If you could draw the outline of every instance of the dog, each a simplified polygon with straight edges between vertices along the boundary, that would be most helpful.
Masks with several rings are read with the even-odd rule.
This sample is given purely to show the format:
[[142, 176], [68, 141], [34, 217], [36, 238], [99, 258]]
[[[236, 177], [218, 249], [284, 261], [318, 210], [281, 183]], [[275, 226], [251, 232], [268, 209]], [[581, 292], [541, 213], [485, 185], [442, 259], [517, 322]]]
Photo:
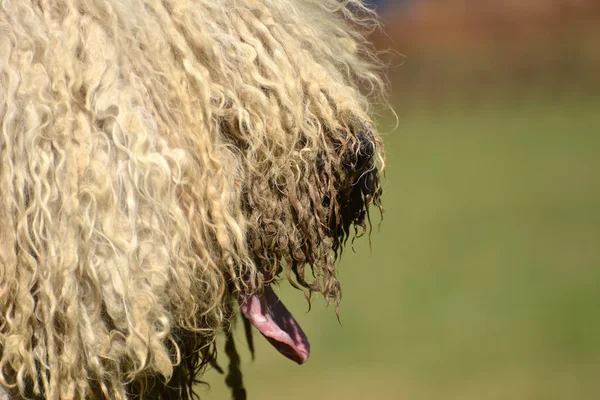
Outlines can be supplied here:
[[221, 333], [227, 336], [226, 352], [232, 360], [227, 380], [235, 398], [246, 398], [230, 332], [232, 319], [238, 315], [288, 358], [302, 365], [310, 353], [308, 338], [271, 289], [272, 282], [285, 278], [309, 299], [317, 292], [338, 308], [341, 292], [334, 268], [348, 238], [368, 228], [370, 206], [382, 207], [380, 177], [384, 166], [383, 143], [372, 119], [374, 107], [385, 98], [381, 66], [363, 33], [377, 24], [376, 15], [359, 0], [4, 0], [0, 2], [0, 278], [0, 386], [6, 399], [187, 399], [195, 396], [193, 389], [207, 366], [215, 363], [215, 337]]

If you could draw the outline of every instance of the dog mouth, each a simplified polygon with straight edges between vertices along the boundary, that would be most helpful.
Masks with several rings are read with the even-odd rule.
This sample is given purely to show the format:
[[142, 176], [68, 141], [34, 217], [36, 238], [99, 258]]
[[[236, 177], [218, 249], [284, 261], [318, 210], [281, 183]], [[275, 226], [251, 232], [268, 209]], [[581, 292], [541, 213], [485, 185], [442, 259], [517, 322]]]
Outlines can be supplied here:
[[[348, 237], [352, 235], [351, 227], [361, 227], [366, 232], [369, 221], [368, 208], [373, 204], [380, 208], [381, 189], [379, 185], [379, 172], [375, 163], [376, 149], [375, 139], [369, 130], [357, 134], [353, 141], [339, 144], [340, 151], [336, 155], [337, 165], [327, 165], [325, 160], [318, 165], [316, 175], [309, 175], [300, 181], [302, 185], [291, 191], [296, 183], [290, 181], [275, 187], [248, 188], [245, 197], [250, 221], [256, 221], [249, 242], [258, 264], [274, 266], [262, 271], [265, 277], [275, 277], [285, 269], [290, 283], [297, 289], [308, 291], [308, 295], [320, 291], [325, 297], [328, 305], [331, 298], [339, 304], [339, 284], [335, 276], [335, 264]], [[309, 358], [310, 344], [299, 324], [278, 297], [267, 279], [267, 284], [255, 292], [238, 291], [237, 298], [243, 317], [253, 326], [283, 355], [299, 364], [304, 364]], [[261, 203], [261, 193], [277, 193], [273, 197], [275, 205]], [[304, 276], [308, 265], [315, 280], [309, 283]], [[295, 275], [295, 280], [290, 277], [291, 272]], [[355, 237], [360, 236], [356, 228]], [[313, 188], [326, 188], [320, 191]]]
[[274, 291], [270, 285], [264, 287], [262, 293], [258, 293], [250, 295], [242, 293], [237, 294], [241, 312], [248, 321], [269, 341], [271, 345], [283, 355], [299, 364], [303, 364], [308, 360], [310, 352], [310, 344], [305, 334], [298, 323], [284, 305]]

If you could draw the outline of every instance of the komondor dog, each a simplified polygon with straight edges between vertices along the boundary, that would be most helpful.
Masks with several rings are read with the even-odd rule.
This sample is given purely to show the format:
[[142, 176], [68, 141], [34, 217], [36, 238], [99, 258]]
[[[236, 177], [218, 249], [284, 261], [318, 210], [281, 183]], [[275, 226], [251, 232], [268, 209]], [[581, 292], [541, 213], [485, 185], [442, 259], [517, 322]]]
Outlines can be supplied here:
[[269, 285], [283, 277], [309, 297], [318, 292], [338, 307], [341, 292], [334, 267], [347, 239], [366, 228], [369, 205], [381, 206], [379, 178], [383, 166], [382, 143], [372, 120], [372, 104], [381, 100], [383, 82], [363, 32], [376, 23], [374, 14], [359, 0], [1, 0], [0, 7], [0, 383], [4, 398], [65, 399], [187, 399], [195, 396], [193, 389], [206, 365], [215, 363], [215, 336], [224, 332], [231, 362], [227, 381], [237, 398], [245, 398], [230, 330], [232, 316], [241, 315], [248, 329], [252, 325], [285, 356], [301, 364], [309, 357], [308, 339]]

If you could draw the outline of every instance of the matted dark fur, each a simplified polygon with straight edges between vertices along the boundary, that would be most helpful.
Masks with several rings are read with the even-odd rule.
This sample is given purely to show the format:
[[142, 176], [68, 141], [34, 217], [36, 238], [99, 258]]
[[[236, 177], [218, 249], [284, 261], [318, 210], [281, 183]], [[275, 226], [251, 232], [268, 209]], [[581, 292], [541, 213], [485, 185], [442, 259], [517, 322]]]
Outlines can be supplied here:
[[[216, 335], [227, 332], [232, 315], [237, 313], [236, 297], [251, 316], [250, 299], [265, 307], [270, 282], [284, 276], [307, 296], [318, 292], [338, 307], [341, 294], [335, 266], [347, 238], [366, 225], [370, 205], [380, 206], [380, 172], [384, 166], [381, 140], [372, 120], [372, 103], [382, 98], [383, 86], [378, 64], [362, 34], [377, 24], [374, 14], [358, 0], [5, 0], [0, 3], [0, 329], [0, 386], [10, 398], [85, 399], [189, 399], [206, 365], [214, 361]], [[230, 337], [225, 348], [231, 360], [227, 380], [237, 398], [245, 397], [234, 343]], [[299, 356], [281, 348], [284, 355], [306, 359], [303, 336], [297, 335]]]

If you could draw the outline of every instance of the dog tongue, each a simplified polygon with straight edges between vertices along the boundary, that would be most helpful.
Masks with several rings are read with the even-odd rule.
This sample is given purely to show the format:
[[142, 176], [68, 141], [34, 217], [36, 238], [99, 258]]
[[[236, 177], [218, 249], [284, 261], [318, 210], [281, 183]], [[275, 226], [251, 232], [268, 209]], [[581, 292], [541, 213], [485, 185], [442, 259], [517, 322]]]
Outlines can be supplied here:
[[239, 294], [238, 299], [242, 313], [252, 324], [280, 353], [299, 364], [302, 364], [307, 361], [310, 351], [310, 346], [307, 338], [297, 322], [279, 299], [270, 286], [265, 287], [262, 295], [255, 294], [250, 296], [243, 294]]

